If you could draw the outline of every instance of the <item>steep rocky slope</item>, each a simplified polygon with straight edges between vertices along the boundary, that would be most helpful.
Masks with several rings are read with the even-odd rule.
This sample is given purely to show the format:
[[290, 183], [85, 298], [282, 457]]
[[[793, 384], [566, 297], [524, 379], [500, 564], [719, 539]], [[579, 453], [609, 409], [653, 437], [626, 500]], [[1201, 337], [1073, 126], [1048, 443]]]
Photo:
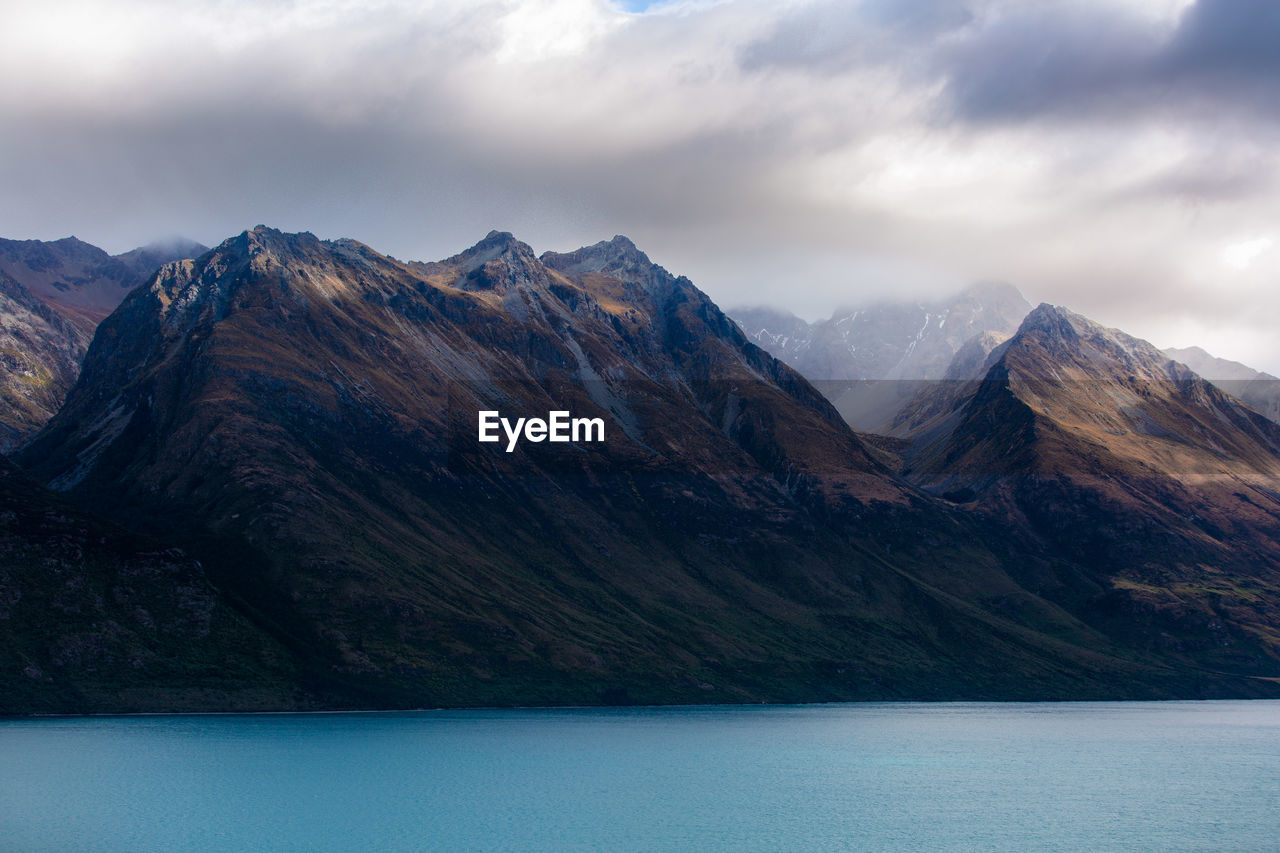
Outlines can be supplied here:
[[90, 335], [30, 294], [21, 284], [0, 272], [0, 453], [6, 453], [33, 434], [55, 413], [78, 376], [81, 360], [88, 346]]
[[73, 238], [51, 242], [0, 240], [0, 453], [9, 452], [41, 427], [56, 411], [74, 383], [97, 323], [119, 304], [130, 289], [143, 283], [163, 262], [204, 252], [205, 247], [181, 239], [154, 244], [113, 257], [96, 247]]

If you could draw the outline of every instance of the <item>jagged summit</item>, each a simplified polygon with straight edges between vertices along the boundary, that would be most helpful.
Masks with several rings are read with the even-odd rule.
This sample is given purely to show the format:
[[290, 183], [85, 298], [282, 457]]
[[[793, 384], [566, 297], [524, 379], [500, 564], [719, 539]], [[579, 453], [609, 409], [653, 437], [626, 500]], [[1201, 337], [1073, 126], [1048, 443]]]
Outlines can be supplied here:
[[670, 278], [670, 273], [656, 264], [627, 237], [618, 234], [611, 239], [567, 253], [545, 252], [540, 259], [548, 266], [566, 273], [595, 273], [625, 277], [633, 279], [649, 278], [656, 274]]
[[1151, 344], [1117, 329], [1109, 328], [1059, 306], [1043, 303], [1029, 314], [1011, 339], [1003, 356], [1015, 370], [1027, 358], [1033, 359], [1025, 365], [1032, 375], [1045, 369], [1044, 357], [1057, 358], [1058, 370], [1079, 379], [1121, 379], [1152, 382], [1173, 381], [1204, 383], [1191, 370], [1171, 359]]
[[1082, 324], [1078, 324], [1079, 317], [1061, 307], [1048, 303], [1040, 303], [1025, 316], [1012, 337], [1013, 342], [1033, 337], [1056, 345], [1069, 345], [1079, 340]]

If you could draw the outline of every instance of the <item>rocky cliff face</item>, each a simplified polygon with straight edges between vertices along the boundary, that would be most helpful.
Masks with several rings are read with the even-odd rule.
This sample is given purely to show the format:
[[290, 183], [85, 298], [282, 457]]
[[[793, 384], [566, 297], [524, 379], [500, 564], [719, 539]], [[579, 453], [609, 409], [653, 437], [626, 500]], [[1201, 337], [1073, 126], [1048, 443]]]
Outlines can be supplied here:
[[31, 436], [55, 413], [76, 379], [90, 336], [32, 295], [21, 284], [0, 272], [0, 453], [6, 453]]

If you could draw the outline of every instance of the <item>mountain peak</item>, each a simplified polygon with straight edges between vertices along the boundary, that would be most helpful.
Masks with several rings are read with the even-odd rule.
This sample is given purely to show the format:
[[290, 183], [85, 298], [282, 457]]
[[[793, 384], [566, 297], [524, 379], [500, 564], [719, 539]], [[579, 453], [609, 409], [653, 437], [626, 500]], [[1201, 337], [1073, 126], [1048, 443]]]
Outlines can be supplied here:
[[1077, 322], [1085, 319], [1061, 307], [1044, 301], [1030, 311], [1023, 320], [1014, 337], [1020, 337], [1036, 333], [1046, 333], [1053, 337], [1069, 340], [1075, 340], [1080, 336]]
[[525, 263], [536, 260], [532, 248], [527, 244], [517, 239], [511, 232], [491, 230], [486, 236], [469, 248], [458, 254], [447, 259], [443, 263], [461, 267], [466, 273], [479, 269], [485, 264], [504, 256], [516, 258]]
[[545, 252], [541, 258], [542, 262], [548, 266], [565, 272], [582, 273], [601, 273], [631, 277], [646, 277], [655, 269], [660, 269], [627, 236], [615, 235], [611, 240], [599, 242], [568, 253]]

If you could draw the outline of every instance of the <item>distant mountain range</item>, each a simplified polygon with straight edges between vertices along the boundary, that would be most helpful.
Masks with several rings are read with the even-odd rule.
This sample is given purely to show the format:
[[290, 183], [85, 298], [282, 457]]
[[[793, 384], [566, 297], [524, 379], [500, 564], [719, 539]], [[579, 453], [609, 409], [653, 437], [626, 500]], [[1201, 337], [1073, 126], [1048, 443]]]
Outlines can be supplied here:
[[1280, 378], [1253, 369], [1241, 363], [1215, 357], [1199, 347], [1171, 348], [1163, 350], [1165, 355], [1188, 366], [1194, 371], [1272, 420], [1280, 423]]
[[[0, 604], [0, 711], [209, 709], [848, 700], [1279, 696], [1280, 428], [1144, 343], [1049, 305], [1027, 312], [1011, 288], [983, 288], [910, 318], [878, 338], [876, 364], [920, 384], [899, 409], [896, 439], [858, 434], [802, 374], [766, 353], [689, 281], [654, 264], [625, 237], [540, 257], [510, 234], [494, 232], [466, 251], [437, 263], [399, 262], [359, 243], [255, 227], [196, 257], [167, 262], [98, 326], [77, 380], [58, 413], [0, 469]], [[477, 417], [485, 411], [527, 421], [561, 411], [603, 423], [603, 440], [480, 442]]]
[[994, 283], [973, 285], [951, 299], [930, 303], [882, 302], [855, 309], [839, 310], [828, 319], [810, 324], [786, 312], [765, 308], [739, 308], [730, 313], [751, 340], [814, 381], [886, 379], [911, 380], [942, 378], [959, 348], [982, 331], [1012, 334], [1032, 307], [1013, 285]]
[[[935, 381], [973, 379], [989, 353], [1015, 331], [1032, 306], [1009, 284], [988, 283], [971, 286], [952, 298], [931, 303], [884, 302], [838, 311], [826, 320], [810, 323], [779, 309], [756, 307], [732, 308], [729, 313], [753, 342], [799, 371], [831, 400], [849, 423], [857, 429], [870, 432], [893, 432], [896, 415], [923, 389]], [[1216, 358], [1198, 347], [1163, 351], [1275, 422], [1280, 423], [1280, 380], [1236, 362]]]
[[797, 370], [824, 392], [851, 425], [863, 431], [879, 431], [920, 388], [921, 382], [942, 379], [960, 348], [983, 332], [1003, 337], [1014, 332], [1031, 307], [1016, 288], [1006, 284], [991, 283], [972, 286], [954, 298], [932, 303], [885, 302], [837, 312], [826, 320], [810, 324], [788, 313], [768, 308], [739, 308], [730, 312], [751, 340]]
[[54, 241], [0, 239], [0, 271], [20, 282], [33, 295], [88, 333], [118, 305], [127, 293], [156, 271], [159, 266], [174, 259], [195, 257], [208, 250], [206, 246], [181, 238], [161, 241], [115, 256], [74, 236]]

